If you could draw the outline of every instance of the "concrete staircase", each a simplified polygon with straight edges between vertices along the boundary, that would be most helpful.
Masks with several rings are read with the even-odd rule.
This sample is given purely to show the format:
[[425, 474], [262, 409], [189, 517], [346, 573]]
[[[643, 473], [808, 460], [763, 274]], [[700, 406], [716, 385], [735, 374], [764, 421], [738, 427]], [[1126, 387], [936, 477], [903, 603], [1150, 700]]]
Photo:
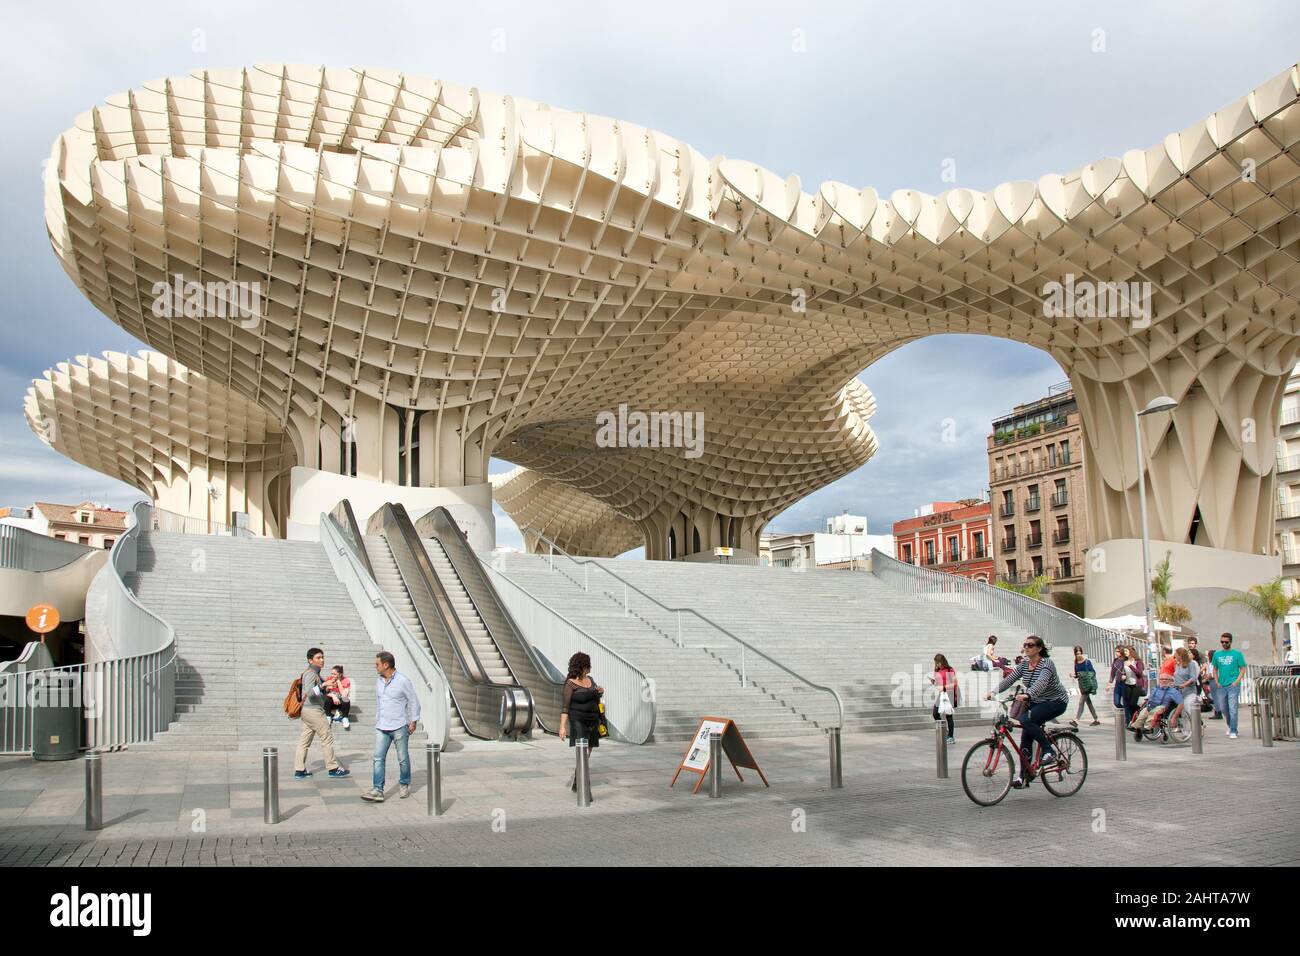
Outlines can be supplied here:
[[[565, 575], [549, 571], [545, 558], [510, 553], [495, 557], [493, 565], [549, 606], [622, 655], [655, 682], [656, 720], [654, 739], [662, 741], [689, 740], [702, 716], [725, 716], [734, 719], [746, 737], [779, 737], [822, 733], [822, 728], [804, 716], [796, 700], [793, 705], [752, 686], [741, 686], [738, 673], [689, 640], [686, 647], [678, 648], [675, 632], [671, 636], [636, 615], [625, 615], [621, 606], [595, 589], [587, 593]], [[554, 662], [562, 671], [566, 661]]]
[[[836, 688], [845, 705], [845, 732], [889, 731], [932, 727], [930, 682], [934, 654], [942, 652], [957, 671], [962, 698], [957, 725], [988, 722], [978, 711], [978, 698], [997, 674], [971, 673], [967, 662], [994, 632], [1011, 657], [1025, 634], [982, 614], [955, 605], [907, 597], [867, 573], [842, 571], [795, 572], [755, 567], [613, 560], [600, 562], [667, 606], [692, 608], [811, 681]], [[681, 694], [675, 706], [696, 716], [719, 711], [730, 716], [750, 735], [744, 701], [720, 705], [702, 683], [680, 668], [675, 619], [650, 607], [632, 591], [631, 616], [623, 616], [623, 586], [594, 568], [586, 575], [591, 591], [582, 591], [583, 571], [558, 557], [552, 572], [545, 557], [509, 553], [497, 560], [504, 573], [621, 653], [658, 682], [659, 696]], [[682, 638], [686, 645], [719, 644], [714, 631], [691, 616], [682, 614]], [[806, 723], [797, 732], [819, 732]], [[659, 652], [653, 659], [643, 655], [651, 648]]]
[[[282, 765], [290, 764], [302, 724], [283, 715], [282, 702], [292, 681], [306, 668], [306, 649], [319, 645], [326, 653], [326, 669], [340, 663], [353, 682], [352, 731], [335, 724], [334, 735], [339, 746], [369, 749], [373, 716], [374, 656], [376, 649], [319, 543], [149, 532], [141, 534], [137, 571], [126, 580], [141, 602], [173, 626], [178, 640], [177, 722], [146, 747], [161, 750], [237, 750], [279, 745]], [[319, 765], [320, 747], [314, 742], [309, 759]]]
[[[385, 538], [377, 535], [366, 535], [363, 541], [376, 581], [412, 635], [423, 644], [430, 657], [436, 660], [432, 647], [415, 611], [414, 605], [401, 578], [396, 561]], [[450, 710], [449, 738], [462, 741], [471, 739], [456, 708], [452, 706]], [[453, 679], [453, 672], [443, 668], [449, 680]]]

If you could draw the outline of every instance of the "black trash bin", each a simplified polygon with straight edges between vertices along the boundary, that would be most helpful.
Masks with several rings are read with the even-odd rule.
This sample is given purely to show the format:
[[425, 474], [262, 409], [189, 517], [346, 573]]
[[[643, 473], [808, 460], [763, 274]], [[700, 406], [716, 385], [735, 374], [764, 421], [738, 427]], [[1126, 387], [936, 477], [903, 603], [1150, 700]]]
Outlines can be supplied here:
[[29, 690], [33, 716], [33, 756], [35, 760], [53, 761], [74, 759], [78, 756], [80, 735], [83, 717], [81, 696], [77, 676], [69, 672], [54, 672], [34, 677]]

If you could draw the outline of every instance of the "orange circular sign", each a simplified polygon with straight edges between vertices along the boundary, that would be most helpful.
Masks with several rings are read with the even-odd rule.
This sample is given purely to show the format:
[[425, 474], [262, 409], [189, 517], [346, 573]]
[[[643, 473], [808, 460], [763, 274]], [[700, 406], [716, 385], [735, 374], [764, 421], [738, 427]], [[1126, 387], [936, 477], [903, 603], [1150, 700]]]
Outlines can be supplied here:
[[39, 634], [46, 634], [56, 629], [60, 623], [60, 615], [55, 607], [45, 604], [38, 604], [29, 609], [26, 615], [26, 623], [29, 629]]

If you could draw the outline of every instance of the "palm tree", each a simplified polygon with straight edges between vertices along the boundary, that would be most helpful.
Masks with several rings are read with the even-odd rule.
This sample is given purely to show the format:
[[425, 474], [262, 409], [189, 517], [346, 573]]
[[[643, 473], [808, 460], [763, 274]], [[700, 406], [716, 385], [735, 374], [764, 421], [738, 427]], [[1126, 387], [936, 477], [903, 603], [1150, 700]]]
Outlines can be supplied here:
[[1231, 595], [1220, 602], [1220, 607], [1231, 604], [1242, 607], [1252, 617], [1268, 623], [1270, 627], [1272, 658], [1274, 664], [1278, 664], [1277, 623], [1285, 618], [1292, 609], [1300, 605], [1300, 595], [1288, 595], [1283, 578], [1280, 576], [1268, 582], [1251, 586], [1247, 592]]
[[1188, 607], [1178, 604], [1173, 604], [1168, 601], [1173, 576], [1171, 569], [1171, 552], [1167, 551], [1165, 557], [1155, 568], [1151, 583], [1155, 607], [1155, 618], [1163, 623], [1179, 626], [1191, 620], [1192, 615]]

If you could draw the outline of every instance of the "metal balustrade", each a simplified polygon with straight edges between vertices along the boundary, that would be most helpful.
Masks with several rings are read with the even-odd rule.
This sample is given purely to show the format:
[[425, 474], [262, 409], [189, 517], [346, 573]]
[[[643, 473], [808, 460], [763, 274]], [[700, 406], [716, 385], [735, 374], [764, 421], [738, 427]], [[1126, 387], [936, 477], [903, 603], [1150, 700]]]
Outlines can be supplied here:
[[149, 510], [149, 529], [157, 532], [206, 535], [252, 536], [252, 532], [245, 528], [211, 519], [201, 518], [184, 515], [146, 504]]
[[879, 579], [912, 596], [957, 604], [989, 615], [1010, 625], [1040, 636], [1051, 649], [1081, 646], [1094, 661], [1109, 663], [1117, 646], [1133, 643], [1121, 632], [1099, 628], [1064, 610], [1013, 591], [989, 585], [975, 579], [917, 568], [900, 562], [873, 548], [872, 571]]
[[1276, 468], [1279, 473], [1293, 472], [1300, 469], [1300, 455], [1295, 455], [1291, 456], [1279, 456], [1276, 460]]
[[0, 568], [44, 573], [64, 567], [85, 556], [99, 550], [77, 543], [57, 539], [12, 525], [0, 525]]
[[550, 550], [546, 553], [551, 570], [560, 573], [585, 590], [603, 586], [610, 589], [605, 593], [622, 605], [625, 615], [636, 617], [681, 647], [685, 647], [685, 626], [692, 625], [702, 629], [709, 643], [689, 645], [704, 650], [736, 674], [742, 686], [758, 688], [823, 729], [833, 730], [844, 727], [844, 708], [840, 695], [833, 688], [814, 683], [691, 608], [673, 607], [660, 602], [597, 560], [571, 556], [543, 534], [537, 538]]
[[36, 710], [44, 706], [75, 705], [82, 708], [78, 745], [83, 749], [114, 749], [151, 740], [174, 721], [177, 650], [175, 634], [171, 626], [140, 604], [125, 583], [125, 576], [136, 569], [139, 536], [149, 524], [150, 506], [142, 501], [132, 509], [132, 525], [116, 539], [103, 573], [106, 577], [103, 634], [94, 635], [98, 644], [113, 648], [116, 656], [76, 665], [0, 674], [0, 753], [31, 753]]

